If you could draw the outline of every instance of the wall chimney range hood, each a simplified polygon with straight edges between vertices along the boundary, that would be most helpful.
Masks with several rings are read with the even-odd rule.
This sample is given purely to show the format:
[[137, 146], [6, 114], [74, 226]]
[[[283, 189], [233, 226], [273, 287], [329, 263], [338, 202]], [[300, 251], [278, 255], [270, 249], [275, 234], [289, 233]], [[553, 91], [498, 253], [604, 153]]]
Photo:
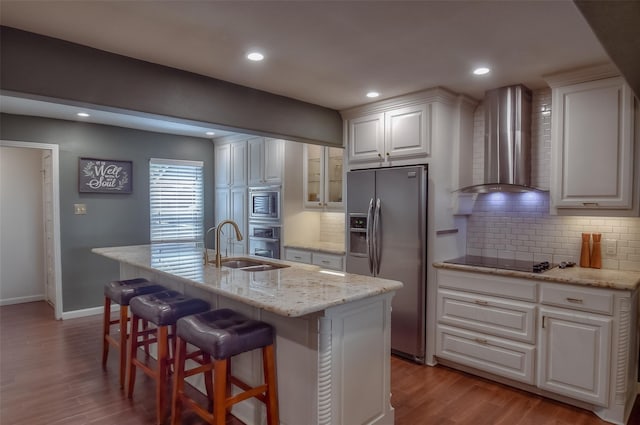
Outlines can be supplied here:
[[523, 85], [515, 85], [495, 89], [486, 92], [484, 102], [485, 125], [484, 158], [484, 179], [482, 184], [465, 187], [457, 191], [464, 193], [516, 192], [543, 191], [530, 185], [531, 163], [531, 91]]

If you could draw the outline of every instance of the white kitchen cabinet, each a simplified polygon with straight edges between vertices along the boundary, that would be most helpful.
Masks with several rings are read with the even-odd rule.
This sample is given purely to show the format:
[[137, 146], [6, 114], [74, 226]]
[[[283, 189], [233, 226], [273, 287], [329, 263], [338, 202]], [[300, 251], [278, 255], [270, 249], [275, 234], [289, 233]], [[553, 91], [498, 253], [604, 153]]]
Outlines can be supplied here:
[[273, 185], [278, 185], [282, 183], [282, 178], [284, 159], [284, 144], [282, 139], [264, 138], [253, 138], [248, 141], [248, 183], [250, 186]]
[[615, 210], [631, 210], [637, 202], [637, 186], [634, 193], [634, 159], [636, 146], [634, 135], [634, 95], [621, 76], [578, 83], [552, 86], [552, 155], [551, 194], [552, 210], [561, 214], [563, 209], [594, 210], [613, 210], [612, 215], [616, 215]]
[[418, 104], [399, 108], [393, 108], [380, 113], [372, 114], [353, 118], [348, 121], [348, 152], [349, 162], [373, 162], [383, 165], [392, 165], [388, 162], [398, 159], [429, 156], [431, 148], [431, 104]]
[[543, 307], [540, 310], [540, 328], [538, 370], [538, 386], [543, 389], [600, 406], [609, 405], [611, 335], [613, 318], [553, 308]]
[[215, 183], [216, 187], [231, 187], [246, 186], [247, 182], [247, 141], [220, 143], [215, 145]]
[[437, 286], [436, 323], [436, 357], [440, 363], [472, 373], [476, 371], [484, 377], [495, 375], [500, 382], [508, 382], [525, 389], [536, 386], [535, 392], [583, 407], [585, 402], [601, 419], [620, 424], [625, 423], [631, 411], [637, 392], [636, 386], [638, 365], [638, 291], [614, 290], [538, 280], [437, 268], [436, 274]]
[[310, 250], [286, 247], [285, 250], [285, 260], [316, 265], [326, 269], [340, 271], [344, 271], [344, 256]]
[[327, 147], [305, 144], [303, 154], [303, 176], [304, 204], [306, 208], [316, 209], [337, 210], [343, 210], [343, 149], [339, 148]]
[[[242, 255], [247, 253], [247, 207], [248, 193], [246, 187], [239, 187], [235, 188], [217, 188], [215, 198], [215, 221], [216, 225], [224, 220], [231, 219], [237, 223], [243, 236], [243, 241], [236, 241], [235, 233], [231, 225], [225, 225], [222, 230], [221, 241], [221, 251], [222, 255]], [[213, 247], [214, 232], [210, 232], [207, 247]]]

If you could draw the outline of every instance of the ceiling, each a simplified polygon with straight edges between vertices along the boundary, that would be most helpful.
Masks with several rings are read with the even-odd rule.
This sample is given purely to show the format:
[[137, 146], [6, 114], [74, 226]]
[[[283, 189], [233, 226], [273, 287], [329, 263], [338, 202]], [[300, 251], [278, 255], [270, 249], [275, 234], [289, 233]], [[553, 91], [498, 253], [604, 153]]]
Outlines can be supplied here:
[[[1, 0], [0, 5], [0, 24], [212, 77], [339, 110], [439, 85], [481, 100], [485, 90], [522, 82], [532, 89], [544, 87], [543, 75], [611, 60], [574, 4], [570, 1], [189, 1], [23, 1]], [[257, 63], [247, 61], [244, 54], [253, 49], [264, 51], [265, 60]], [[489, 66], [493, 72], [483, 77], [472, 76], [471, 70], [479, 65]], [[380, 98], [373, 100], [364, 97], [369, 90], [379, 91]], [[9, 112], [3, 99], [2, 110]]]

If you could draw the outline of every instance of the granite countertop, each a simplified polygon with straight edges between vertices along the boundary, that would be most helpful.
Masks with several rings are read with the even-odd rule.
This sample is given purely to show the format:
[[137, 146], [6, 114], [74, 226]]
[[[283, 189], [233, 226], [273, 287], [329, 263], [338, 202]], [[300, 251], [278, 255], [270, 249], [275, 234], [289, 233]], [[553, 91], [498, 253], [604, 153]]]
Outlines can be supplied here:
[[305, 242], [297, 241], [295, 242], [288, 242], [284, 244], [284, 248], [290, 248], [308, 250], [320, 252], [329, 254], [338, 255], [345, 255], [345, 246], [343, 243], [321, 242], [323, 241]]
[[270, 263], [284, 264], [290, 267], [266, 271], [252, 272], [224, 267], [218, 269], [212, 265], [203, 265], [201, 248], [194, 244], [155, 244], [147, 245], [100, 248], [93, 248], [92, 252], [116, 261], [167, 275], [183, 283], [207, 290], [283, 316], [296, 317], [324, 310], [328, 308], [377, 295], [398, 290], [402, 287], [402, 282], [346, 273], [321, 271], [321, 267], [280, 260], [266, 259], [262, 257], [245, 256], [241, 258], [252, 258]]
[[437, 268], [457, 270], [523, 278], [559, 283], [563, 283], [613, 289], [628, 290], [634, 290], [640, 286], [640, 272], [603, 269], [582, 268], [577, 266], [564, 268], [555, 267], [542, 273], [536, 273], [508, 270], [495, 268], [465, 265], [441, 262], [436, 262], [432, 265]]

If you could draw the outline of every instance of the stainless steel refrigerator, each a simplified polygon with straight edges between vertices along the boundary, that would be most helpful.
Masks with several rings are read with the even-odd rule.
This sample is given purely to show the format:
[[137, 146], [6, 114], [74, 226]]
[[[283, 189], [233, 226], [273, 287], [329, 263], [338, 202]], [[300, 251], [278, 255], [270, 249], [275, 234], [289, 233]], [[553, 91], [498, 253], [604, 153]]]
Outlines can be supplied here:
[[347, 174], [347, 217], [348, 223], [346, 272], [374, 276], [401, 281], [405, 285], [395, 293], [392, 303], [391, 330], [391, 346], [393, 352], [423, 364], [425, 358], [426, 286], [427, 165], [352, 171]]

